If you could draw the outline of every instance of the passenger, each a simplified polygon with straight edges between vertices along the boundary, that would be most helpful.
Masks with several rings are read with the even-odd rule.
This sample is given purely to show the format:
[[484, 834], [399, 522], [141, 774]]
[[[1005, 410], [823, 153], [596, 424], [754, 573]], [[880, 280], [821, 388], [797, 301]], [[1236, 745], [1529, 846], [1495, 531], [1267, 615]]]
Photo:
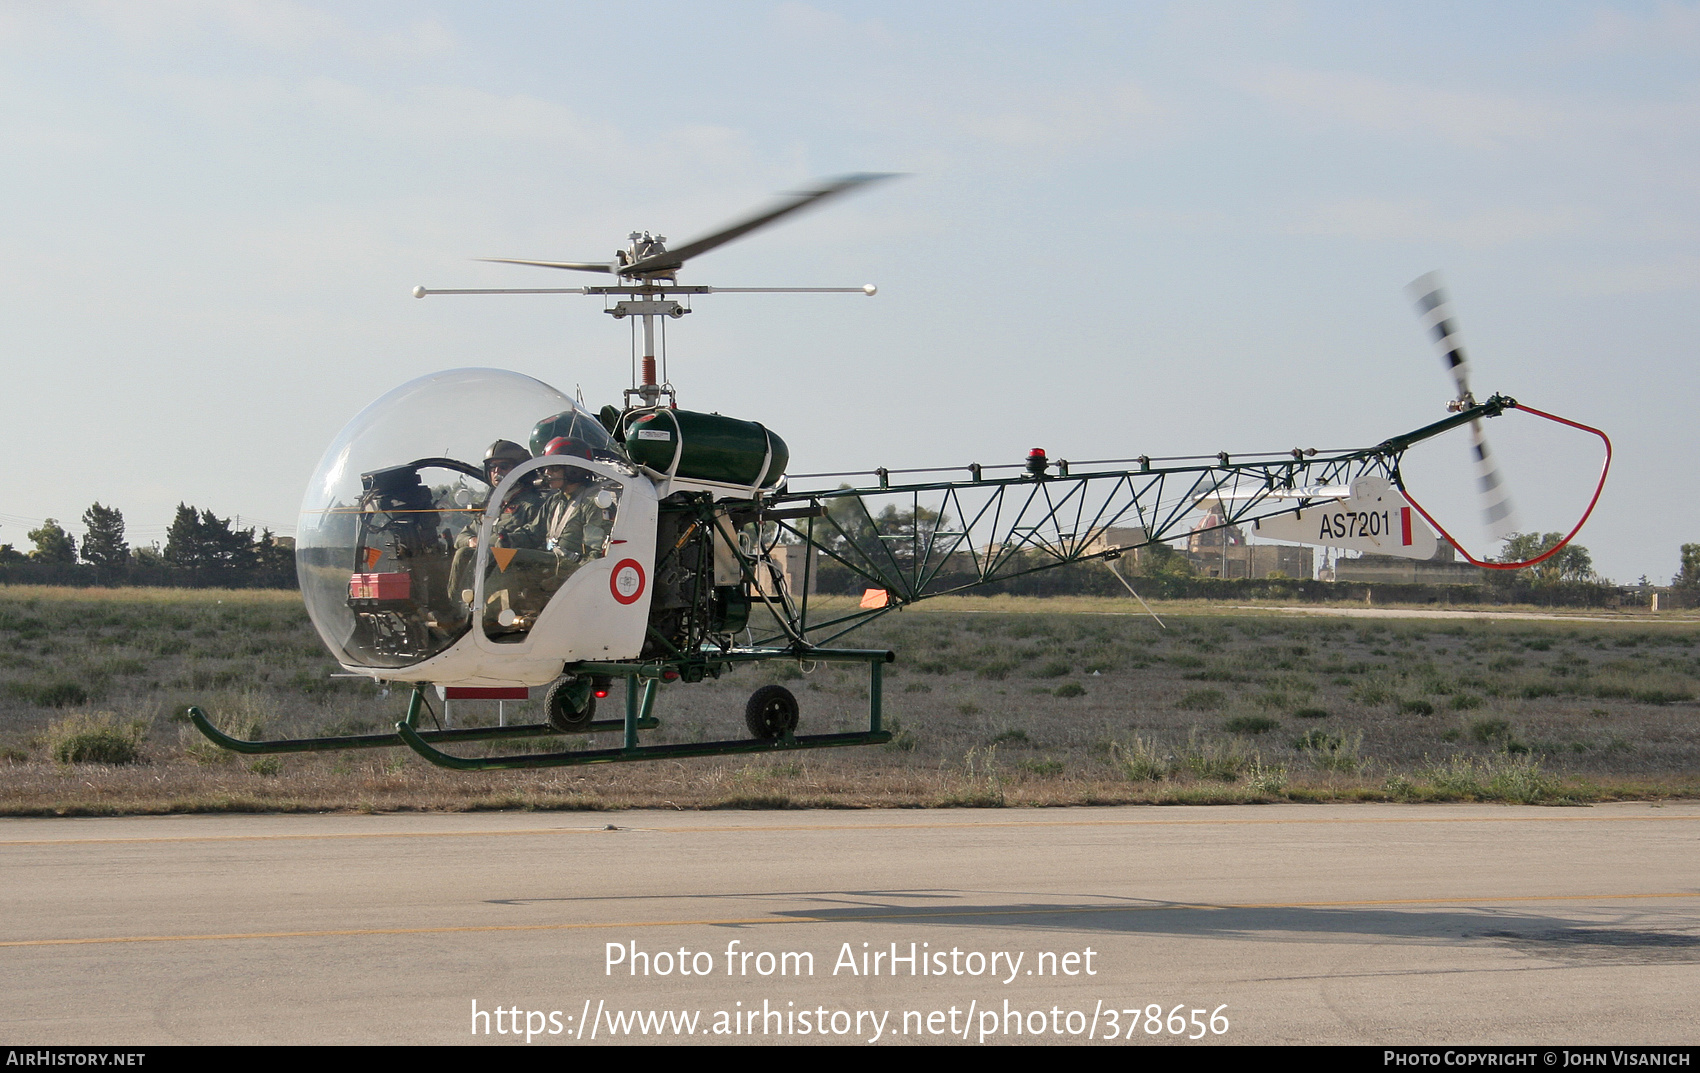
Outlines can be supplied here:
[[[510, 494], [492, 528], [492, 541], [497, 547], [538, 548], [542, 546], [541, 524], [544, 496], [527, 477]], [[532, 458], [524, 447], [509, 440], [499, 440], [490, 445], [484, 461], [484, 471], [492, 492], [515, 466]], [[457, 548], [476, 548], [482, 519], [475, 514], [456, 541]], [[488, 503], [479, 505], [480, 512]]]
[[[545, 497], [528, 476], [509, 495], [492, 529], [492, 540], [497, 547], [542, 548], [542, 516]], [[493, 490], [515, 466], [530, 459], [531, 455], [524, 447], [511, 441], [499, 440], [494, 443], [486, 454], [485, 469]]]
[[[528, 477], [511, 491], [492, 527], [491, 539], [494, 547], [539, 549], [543, 546], [542, 523], [544, 497]], [[449, 587], [451, 599], [470, 601], [472, 573], [486, 502], [482, 503], [456, 538]], [[531, 455], [524, 447], [512, 441], [500, 439], [490, 444], [483, 463], [486, 482], [490, 484], [492, 495], [505, 477], [518, 465], [530, 459]]]

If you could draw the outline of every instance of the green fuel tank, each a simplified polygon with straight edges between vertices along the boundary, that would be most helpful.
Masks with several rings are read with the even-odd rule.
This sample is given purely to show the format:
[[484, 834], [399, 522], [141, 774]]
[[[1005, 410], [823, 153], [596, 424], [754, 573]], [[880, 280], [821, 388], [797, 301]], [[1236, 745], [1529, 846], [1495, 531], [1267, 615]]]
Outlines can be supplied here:
[[632, 461], [655, 471], [673, 474], [680, 478], [749, 487], [771, 488], [782, 478], [789, 461], [788, 448], [782, 439], [760, 424], [714, 414], [659, 407], [628, 411], [621, 419], [618, 436]]

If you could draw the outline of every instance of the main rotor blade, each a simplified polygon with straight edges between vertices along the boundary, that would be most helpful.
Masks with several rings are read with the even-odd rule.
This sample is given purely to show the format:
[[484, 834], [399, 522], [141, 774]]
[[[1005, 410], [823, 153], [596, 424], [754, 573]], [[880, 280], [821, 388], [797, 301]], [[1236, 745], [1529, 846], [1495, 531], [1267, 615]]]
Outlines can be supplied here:
[[620, 270], [622, 275], [636, 275], [680, 268], [685, 261], [828, 198], [873, 182], [895, 177], [893, 173], [859, 173], [828, 181], [817, 187], [792, 193], [787, 199], [718, 231], [652, 257], [643, 258]]
[[1438, 272], [1431, 272], [1408, 284], [1407, 292], [1412, 298], [1437, 350], [1454, 378], [1460, 400], [1469, 394], [1469, 365], [1467, 355], [1463, 347], [1451, 301]]
[[603, 263], [553, 262], [533, 260], [498, 258], [479, 258], [478, 260], [491, 263], [504, 263], [572, 270], [599, 272], [612, 272], [616, 269], [613, 264]]

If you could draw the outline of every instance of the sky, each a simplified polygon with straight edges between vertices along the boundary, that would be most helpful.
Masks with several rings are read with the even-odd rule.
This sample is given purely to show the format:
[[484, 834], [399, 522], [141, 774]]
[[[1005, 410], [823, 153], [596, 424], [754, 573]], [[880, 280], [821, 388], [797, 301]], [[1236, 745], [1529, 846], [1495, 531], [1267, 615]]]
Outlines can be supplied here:
[[[601, 406], [629, 383], [629, 332], [580, 296], [410, 297], [411, 288], [572, 286], [594, 280], [474, 258], [607, 259], [633, 228], [688, 240], [817, 178], [872, 170], [905, 175], [693, 260], [680, 282], [733, 286], [879, 286], [879, 295], [711, 295], [669, 330], [669, 366], [683, 406], [757, 419], [787, 439], [797, 472], [1017, 461], [1033, 446], [1074, 459], [1367, 445], [1441, 418], [1454, 389], [1411, 310], [1404, 285], [1432, 269], [1445, 273], [1472, 359], [1477, 396], [1498, 392], [1609, 432], [1616, 450], [1610, 482], [1579, 539], [1608, 578], [1668, 580], [1683, 542], [1700, 542], [1700, 509], [1669, 489], [1700, 449], [1700, 5], [1672, 3], [648, 3], [299, 3], [282, 0], [0, 4], [0, 440], [12, 475], [0, 504], [0, 541], [27, 547], [26, 531], [52, 516], [76, 533], [91, 501], [121, 508], [133, 543], [160, 541], [180, 501], [288, 535], [319, 455], [357, 411], [402, 381], [450, 367], [509, 367]], [[1528, 530], [1569, 530], [1599, 476], [1599, 441], [1520, 413], [1488, 424]], [[1410, 455], [1411, 478], [1477, 555], [1497, 550], [1477, 523], [1461, 433]]]

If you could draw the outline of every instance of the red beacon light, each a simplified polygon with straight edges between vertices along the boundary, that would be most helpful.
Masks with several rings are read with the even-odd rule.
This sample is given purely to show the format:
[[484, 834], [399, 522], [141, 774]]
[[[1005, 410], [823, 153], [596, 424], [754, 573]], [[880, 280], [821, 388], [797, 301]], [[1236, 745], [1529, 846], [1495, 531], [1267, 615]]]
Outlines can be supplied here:
[[1028, 454], [1026, 460], [1026, 469], [1029, 474], [1036, 476], [1043, 476], [1050, 464], [1044, 448], [1034, 447]]

